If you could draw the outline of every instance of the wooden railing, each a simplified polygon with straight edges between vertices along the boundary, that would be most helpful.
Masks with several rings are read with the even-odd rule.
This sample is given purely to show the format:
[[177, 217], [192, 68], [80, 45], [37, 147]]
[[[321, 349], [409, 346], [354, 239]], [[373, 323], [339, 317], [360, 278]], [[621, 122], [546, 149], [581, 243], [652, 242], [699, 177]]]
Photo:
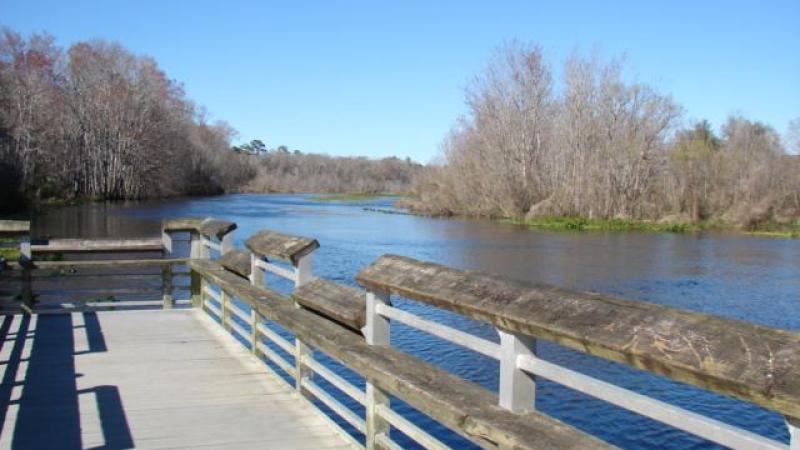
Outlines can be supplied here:
[[[114, 309], [158, 307], [170, 308], [175, 305], [173, 294], [175, 289], [189, 289], [186, 262], [191, 258], [206, 258], [213, 254], [224, 254], [232, 249], [234, 223], [220, 220], [187, 218], [164, 221], [161, 238], [91, 239], [31, 239], [29, 221], [0, 221], [0, 238], [7, 247], [9, 239], [18, 241], [19, 261], [0, 261], [0, 288], [6, 296], [3, 306], [19, 309], [26, 313], [61, 312], [65, 310]], [[185, 243], [186, 250], [182, 256], [176, 256], [172, 244]], [[152, 300], [156, 293], [162, 294], [159, 301]], [[187, 284], [176, 283], [176, 279], [185, 279]], [[8, 301], [17, 297], [20, 302]], [[182, 267], [184, 274], [176, 270]], [[153, 267], [158, 271], [151, 274]], [[77, 281], [81, 287], [74, 287]]]
[[[389, 399], [394, 396], [483, 448], [605, 448], [609, 445], [536, 410], [536, 379], [541, 377], [732, 449], [800, 449], [800, 334], [651, 304], [538, 284], [528, 284], [483, 273], [465, 271], [386, 254], [356, 276], [365, 291], [313, 276], [312, 254], [320, 246], [316, 240], [263, 231], [246, 240], [247, 251], [233, 249], [231, 236], [236, 224], [214, 220], [181, 219], [164, 223], [164, 257], [172, 256], [173, 233], [189, 232], [190, 259], [157, 260], [164, 266], [189, 264], [191, 305], [206, 311], [295, 388], [304, 400], [320, 402], [358, 433], [352, 434], [332, 421], [344, 439], [357, 446], [368, 448], [398, 448], [388, 430], [397, 429], [426, 448], [448, 448], [444, 443], [395, 411]], [[536, 339], [549, 340], [566, 347], [759, 405], [785, 416], [791, 438], [788, 445], [614, 385], [539, 358], [536, 353]], [[498, 395], [392, 347], [389, 338], [394, 321], [454, 343], [500, 361]], [[450, 311], [495, 326], [500, 338], [498, 343], [416, 315], [392, 305], [394, 295]], [[320, 361], [315, 352], [323, 353], [365, 379], [363, 390]], [[294, 287], [288, 296], [264, 285], [266, 272], [289, 280]], [[172, 305], [170, 275], [164, 274], [163, 303]], [[363, 415], [343, 404], [344, 395], [363, 407]], [[87, 261], [81, 264], [129, 264], [133, 262]], [[330, 383], [339, 393], [324, 389]], [[289, 333], [277, 332], [275, 324]]]

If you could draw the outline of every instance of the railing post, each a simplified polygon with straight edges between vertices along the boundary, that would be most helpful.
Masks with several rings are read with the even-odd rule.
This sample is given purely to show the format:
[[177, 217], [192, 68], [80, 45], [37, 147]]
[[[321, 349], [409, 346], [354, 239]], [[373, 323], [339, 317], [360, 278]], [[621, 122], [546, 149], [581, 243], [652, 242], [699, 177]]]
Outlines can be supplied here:
[[173, 251], [173, 243], [171, 234], [167, 231], [162, 229], [162, 244], [164, 251], [165, 256], [167, 255], [171, 255]]
[[229, 302], [229, 297], [223, 289], [220, 289], [219, 297], [219, 301], [221, 314], [220, 318], [222, 323], [223, 328], [227, 331], [232, 331], [229, 323], [230, 320], [228, 304]]
[[260, 320], [259, 314], [253, 306], [251, 306], [250, 316], [251, 336], [251, 351], [255, 356], [260, 356], [260, 352], [257, 344], [260, 338], [260, 333], [258, 327]]
[[233, 250], [234, 246], [233, 239], [234, 232], [232, 231], [222, 236], [220, 243], [220, 256], [221, 256], [232, 250]]
[[250, 254], [251, 258], [251, 269], [250, 280], [252, 285], [260, 287], [264, 287], [264, 272], [261, 267], [257, 266], [257, 261], [261, 258], [255, 254], [251, 252]]
[[204, 247], [200, 234], [196, 231], [190, 231], [190, 258], [197, 259], [206, 257], [202, 255], [206, 252], [203, 251]]
[[170, 263], [165, 263], [161, 265], [162, 273], [162, 283], [163, 305], [163, 309], [171, 309], [174, 304], [172, 293], [173, 288], [172, 283], [173, 279], [172, 274], [172, 267]]
[[312, 254], [309, 253], [299, 258], [296, 264], [295, 269], [295, 288], [300, 286], [312, 280], [313, 278], [312, 258]]
[[300, 393], [304, 395], [302, 384], [304, 379], [309, 379], [314, 373], [304, 365], [304, 358], [312, 356], [312, 351], [310, 347], [304, 343], [295, 335], [295, 349], [294, 353], [295, 367], [295, 389]]
[[789, 431], [789, 450], [800, 450], [800, 419], [790, 417], [786, 417], [786, 420]]
[[528, 355], [535, 356], [536, 350], [536, 339], [511, 333], [498, 329], [500, 337], [500, 348], [499, 401], [501, 407], [517, 412], [534, 409], [535, 395], [535, 381], [533, 376], [518, 368], [516, 359], [520, 355]]
[[29, 233], [20, 237], [20, 264], [22, 268], [22, 283], [21, 294], [23, 303], [22, 308], [24, 312], [29, 314], [33, 312], [34, 303], [32, 269], [33, 264], [30, 237]]
[[[378, 448], [378, 436], [389, 434], [389, 423], [379, 415], [377, 411], [378, 405], [389, 406], [389, 396], [368, 379], [366, 385], [366, 403], [365, 407], [366, 435], [366, 450], [372, 450]], [[364, 329], [366, 341], [369, 345], [390, 345], [390, 324], [388, 319], [378, 314], [377, 309], [378, 304], [390, 305], [390, 297], [388, 292], [367, 290], [366, 299], [366, 325]]]
[[203, 309], [203, 293], [202, 289], [204, 281], [202, 277], [197, 271], [191, 270], [190, 275], [190, 288], [192, 307]]

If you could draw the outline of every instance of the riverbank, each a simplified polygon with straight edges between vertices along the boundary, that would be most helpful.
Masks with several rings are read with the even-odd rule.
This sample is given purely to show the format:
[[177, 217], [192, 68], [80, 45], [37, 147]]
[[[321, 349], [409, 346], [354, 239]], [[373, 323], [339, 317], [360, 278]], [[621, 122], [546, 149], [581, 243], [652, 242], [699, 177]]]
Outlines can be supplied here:
[[322, 202], [358, 202], [369, 201], [384, 198], [400, 198], [401, 195], [389, 193], [378, 193], [374, 194], [364, 193], [325, 193], [321, 194], [317, 194], [309, 198], [312, 200]]
[[[733, 232], [755, 236], [794, 239], [800, 238], [800, 221], [792, 224], [781, 224], [772, 222], [761, 224], [749, 229], [745, 229], [717, 220], [694, 222], [670, 221], [659, 221], [628, 219], [591, 219], [580, 217], [554, 217], [550, 216], [531, 219], [487, 218], [498, 222], [547, 230], [560, 231], [593, 232], [592, 231], [670, 233], [691, 233], [708, 231], [727, 232]], [[432, 217], [459, 218], [471, 218], [469, 216], [433, 215], [415, 210], [412, 203], [406, 199], [401, 199], [394, 205], [414, 215]]]
[[544, 229], [578, 231], [607, 231], [630, 232], [654, 232], [687, 233], [707, 231], [715, 231], [738, 232], [758, 236], [788, 238], [800, 238], [800, 224], [787, 225], [770, 223], [761, 225], [752, 229], [743, 229], [718, 221], [686, 222], [662, 222], [626, 219], [589, 219], [577, 217], [543, 217], [545, 218], [514, 220], [503, 220], [504, 222]]

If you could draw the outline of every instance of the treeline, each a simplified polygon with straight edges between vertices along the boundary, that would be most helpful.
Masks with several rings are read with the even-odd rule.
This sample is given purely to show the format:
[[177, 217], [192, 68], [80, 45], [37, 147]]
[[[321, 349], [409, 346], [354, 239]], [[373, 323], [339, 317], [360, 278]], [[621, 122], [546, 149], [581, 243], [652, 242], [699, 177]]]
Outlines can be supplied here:
[[[625, 81], [621, 63], [577, 56], [567, 60], [558, 83], [540, 49], [516, 43], [503, 47], [467, 92], [468, 115], [460, 119], [445, 142], [442, 162], [431, 166], [416, 184], [410, 206], [420, 212], [445, 215], [469, 215], [529, 219], [552, 216], [575, 216], [600, 219], [616, 218], [679, 221], [717, 220], [748, 227], [767, 222], [792, 222], [800, 218], [800, 157], [786, 153], [778, 133], [769, 126], [740, 117], [730, 117], [718, 137], [705, 121], [680, 130], [681, 108], [670, 98], [645, 85]], [[800, 121], [794, 121], [794, 127], [800, 130]]]
[[237, 148], [238, 151], [258, 155], [255, 165], [256, 175], [243, 189], [252, 192], [320, 192], [343, 193], [396, 193], [400, 194], [408, 192], [414, 179], [421, 174], [423, 166], [408, 159], [403, 160], [393, 157], [378, 159], [370, 159], [363, 157], [337, 157], [321, 154], [313, 154], [291, 151], [284, 146], [267, 151], [260, 141], [254, 141], [247, 145]]
[[153, 59], [135, 55], [117, 44], [95, 41], [74, 44], [65, 51], [54, 44], [52, 36], [36, 34], [27, 39], [6, 28], [0, 35], [0, 193], [0, 210], [23, 206], [33, 199], [88, 197], [98, 199], [134, 199], [191, 194], [212, 194], [234, 188], [254, 175], [245, 155], [231, 151], [232, 128], [223, 123], [207, 123], [201, 110], [187, 97], [179, 83], [168, 78]]

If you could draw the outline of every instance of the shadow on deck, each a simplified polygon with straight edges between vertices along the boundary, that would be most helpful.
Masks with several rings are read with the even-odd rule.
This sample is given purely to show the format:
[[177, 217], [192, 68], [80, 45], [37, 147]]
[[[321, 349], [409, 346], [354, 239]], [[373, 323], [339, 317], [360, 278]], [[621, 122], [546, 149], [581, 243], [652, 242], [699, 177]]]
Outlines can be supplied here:
[[[0, 388], [0, 416], [2, 447], [14, 449], [83, 449], [80, 404], [81, 396], [93, 396], [104, 445], [92, 448], [110, 450], [133, 448], [133, 441], [118, 387], [110, 385], [100, 385], [87, 389], [78, 389], [77, 377], [83, 376], [76, 371], [75, 356], [107, 351], [104, 335], [96, 313], [82, 313], [83, 324], [76, 324], [74, 319], [78, 315], [68, 314], [29, 316], [4, 316], [0, 328], [3, 373]], [[84, 328], [88, 349], [79, 351], [75, 348], [75, 328]]]

